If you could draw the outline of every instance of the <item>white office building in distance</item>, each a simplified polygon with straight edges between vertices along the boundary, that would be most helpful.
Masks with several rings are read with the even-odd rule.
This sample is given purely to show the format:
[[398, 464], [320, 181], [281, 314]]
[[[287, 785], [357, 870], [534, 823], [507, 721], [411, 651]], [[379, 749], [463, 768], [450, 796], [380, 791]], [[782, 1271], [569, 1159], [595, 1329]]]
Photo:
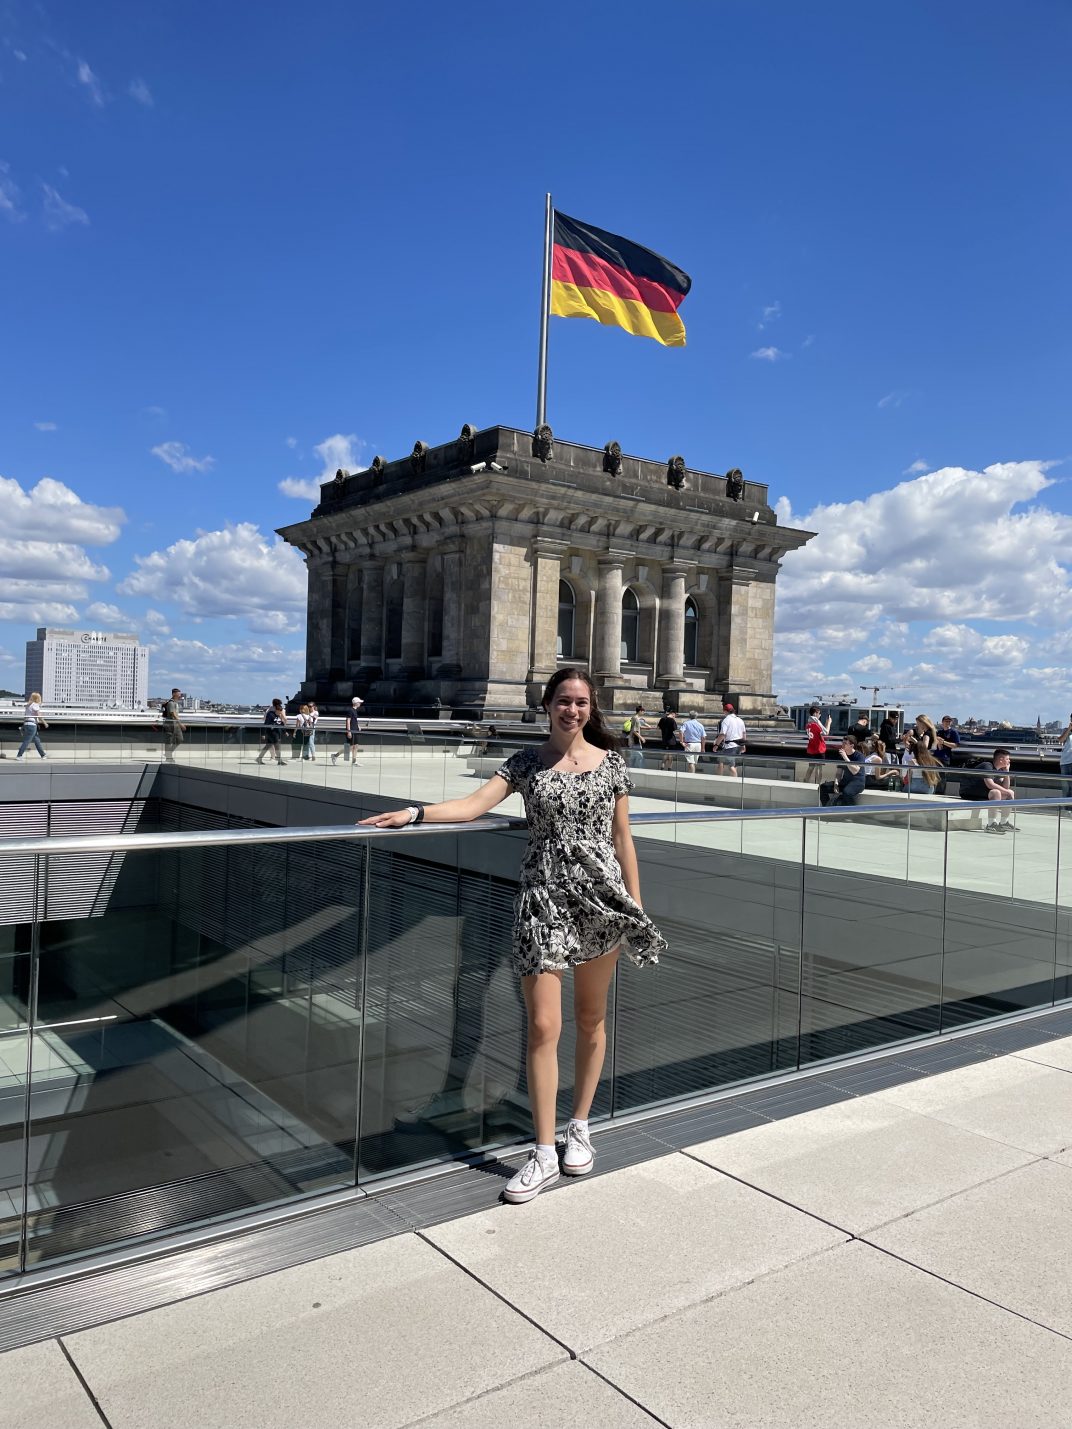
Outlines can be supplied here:
[[26, 693], [40, 691], [44, 705], [131, 710], [145, 709], [147, 704], [149, 652], [133, 634], [46, 628], [37, 628], [37, 639], [26, 642]]

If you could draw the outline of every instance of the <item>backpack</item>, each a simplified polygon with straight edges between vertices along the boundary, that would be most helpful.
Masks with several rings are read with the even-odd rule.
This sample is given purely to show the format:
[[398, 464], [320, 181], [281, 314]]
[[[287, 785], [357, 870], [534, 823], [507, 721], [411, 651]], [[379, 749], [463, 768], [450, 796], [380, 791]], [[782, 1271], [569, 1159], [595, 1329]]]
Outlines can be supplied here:
[[622, 723], [622, 732], [629, 735], [632, 731], [634, 722], [633, 717], [629, 717]]

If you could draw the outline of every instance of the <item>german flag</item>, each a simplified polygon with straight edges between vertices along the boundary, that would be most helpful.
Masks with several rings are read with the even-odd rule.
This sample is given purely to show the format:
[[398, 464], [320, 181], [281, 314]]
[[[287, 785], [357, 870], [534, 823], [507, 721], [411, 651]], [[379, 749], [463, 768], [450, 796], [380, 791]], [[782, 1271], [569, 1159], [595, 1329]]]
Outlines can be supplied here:
[[616, 325], [635, 335], [650, 337], [667, 346], [685, 346], [685, 328], [676, 311], [692, 287], [690, 277], [658, 254], [626, 239], [570, 218], [556, 210], [554, 216], [550, 314], [566, 317], [589, 317], [605, 325]]

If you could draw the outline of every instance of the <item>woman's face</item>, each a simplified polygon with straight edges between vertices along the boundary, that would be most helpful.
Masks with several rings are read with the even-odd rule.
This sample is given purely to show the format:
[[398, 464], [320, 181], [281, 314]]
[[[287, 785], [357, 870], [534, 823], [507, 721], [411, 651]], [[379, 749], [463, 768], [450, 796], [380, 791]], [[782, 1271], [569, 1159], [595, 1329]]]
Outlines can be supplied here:
[[564, 733], [572, 734], [583, 728], [587, 722], [591, 712], [591, 695], [587, 685], [582, 679], [571, 679], [563, 682], [556, 690], [551, 700], [548, 711], [552, 729], [556, 729]]

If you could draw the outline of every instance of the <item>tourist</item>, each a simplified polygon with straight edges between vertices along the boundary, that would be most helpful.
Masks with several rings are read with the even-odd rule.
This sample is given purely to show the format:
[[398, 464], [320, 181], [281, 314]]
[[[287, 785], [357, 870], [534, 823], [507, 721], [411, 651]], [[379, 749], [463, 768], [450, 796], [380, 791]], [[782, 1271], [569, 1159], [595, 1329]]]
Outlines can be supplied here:
[[865, 787], [869, 789], [881, 789], [893, 792], [900, 782], [900, 778], [891, 765], [884, 742], [874, 736], [865, 748], [865, 756], [866, 774]]
[[856, 740], [857, 745], [860, 749], [866, 741], [872, 737], [872, 730], [870, 726], [870, 719], [868, 715], [861, 713], [850, 731]]
[[706, 735], [706, 729], [694, 712], [690, 712], [682, 729], [681, 736], [686, 752], [686, 762], [690, 771], [695, 772]]
[[[1062, 796], [1066, 798], [1072, 796], [1072, 714], [1070, 720], [1060, 737], [1060, 773], [1062, 781]], [[1072, 812], [1071, 808], [1066, 812]]]
[[[990, 761], [980, 761], [960, 783], [959, 797], [965, 801], [988, 804], [987, 833], [1000, 834], [1017, 831], [1017, 826], [1012, 822], [1010, 804], [1016, 798], [1009, 775], [1011, 763], [1010, 751], [1003, 748], [996, 748]], [[971, 827], [979, 827], [977, 817], [973, 814]]]
[[826, 739], [830, 729], [832, 716], [828, 715], [824, 724], [821, 719], [821, 710], [817, 704], [808, 709], [808, 720], [805, 728], [808, 738], [806, 752], [809, 762], [804, 773], [804, 782], [820, 783], [823, 773], [821, 761], [825, 759], [827, 746]]
[[674, 753], [684, 748], [676, 716], [672, 710], [666, 709], [658, 722], [658, 727], [663, 755], [660, 765], [660, 770], [672, 770], [674, 766]]
[[960, 744], [960, 737], [952, 716], [946, 715], [941, 717], [940, 727], [936, 730], [936, 740], [935, 755], [940, 764], [948, 768], [952, 762], [952, 753]]
[[932, 794], [937, 793], [942, 775], [942, 768], [931, 749], [928, 732], [918, 733], [921, 721], [933, 732], [934, 726], [925, 716], [919, 716], [913, 729], [906, 734], [901, 762], [904, 768], [903, 781], [908, 794]]
[[840, 762], [834, 780], [821, 783], [819, 787], [819, 799], [822, 806], [854, 805], [865, 786], [866, 776], [866, 766], [862, 756], [859, 752], [855, 735], [848, 732], [842, 739], [838, 754]]
[[887, 711], [880, 722], [878, 737], [884, 745], [888, 753], [892, 755], [895, 751], [899, 738], [896, 716]]
[[165, 762], [175, 763], [175, 750], [183, 743], [185, 727], [181, 722], [179, 714], [182, 692], [178, 687], [174, 687], [168, 700], [163, 704], [162, 713], [165, 747]]
[[301, 705], [295, 720], [291, 757], [291, 761], [308, 760], [310, 756], [308, 747], [311, 732], [310, 715], [310, 707], [307, 703]]
[[629, 751], [628, 760], [630, 767], [643, 767], [644, 761], [643, 753], [644, 749], [643, 731], [649, 727], [649, 723], [644, 716], [643, 705], [636, 705], [632, 716], [626, 719], [622, 727], [627, 738]]
[[346, 716], [345, 724], [344, 743], [343, 749], [332, 754], [331, 758], [334, 765], [341, 753], [344, 762], [357, 763], [357, 758], [360, 726], [359, 717], [359, 711], [364, 701], [360, 697], [354, 696], [351, 700], [351, 707]]
[[936, 750], [938, 737], [936, 728], [932, 720], [927, 715], [921, 714], [916, 716], [911, 733], [917, 747], [929, 751], [933, 754]]
[[464, 798], [374, 815], [361, 823], [396, 830], [408, 824], [468, 822], [487, 813], [514, 791], [523, 795], [530, 832], [515, 908], [513, 956], [526, 1003], [528, 1084], [537, 1145], [503, 1192], [506, 1201], [524, 1204], [560, 1177], [555, 1141], [562, 975], [572, 967], [576, 1044], [572, 1118], [567, 1125], [561, 1171], [569, 1175], [586, 1175], [595, 1163], [587, 1120], [605, 1060], [607, 995], [620, 949], [641, 966], [657, 962], [666, 942], [641, 907], [637, 862], [629, 825], [628, 792], [631, 786], [617, 736], [604, 721], [590, 677], [580, 669], [564, 668], [549, 680], [541, 701], [550, 721], [547, 741], [518, 751], [478, 790]]
[[276, 763], [282, 766], [284, 762], [280, 749], [282, 733], [286, 726], [286, 717], [282, 699], [275, 698], [265, 713], [263, 738], [264, 746], [255, 763], [262, 764], [266, 755], [274, 756]]
[[724, 716], [714, 743], [714, 749], [717, 753], [718, 761], [717, 773], [721, 776], [728, 772], [732, 776], [737, 774], [737, 758], [745, 749], [746, 727], [744, 721], [736, 714], [733, 704], [728, 702], [723, 704]]
[[32, 743], [41, 759], [48, 757], [40, 739], [40, 731], [48, 727], [42, 715], [42, 696], [40, 692], [32, 692], [25, 703], [24, 716], [21, 728], [21, 744], [15, 759], [21, 760]]
[[315, 761], [316, 757], [316, 737], [319, 712], [315, 701], [310, 701], [308, 705], [308, 753], [310, 760]]

